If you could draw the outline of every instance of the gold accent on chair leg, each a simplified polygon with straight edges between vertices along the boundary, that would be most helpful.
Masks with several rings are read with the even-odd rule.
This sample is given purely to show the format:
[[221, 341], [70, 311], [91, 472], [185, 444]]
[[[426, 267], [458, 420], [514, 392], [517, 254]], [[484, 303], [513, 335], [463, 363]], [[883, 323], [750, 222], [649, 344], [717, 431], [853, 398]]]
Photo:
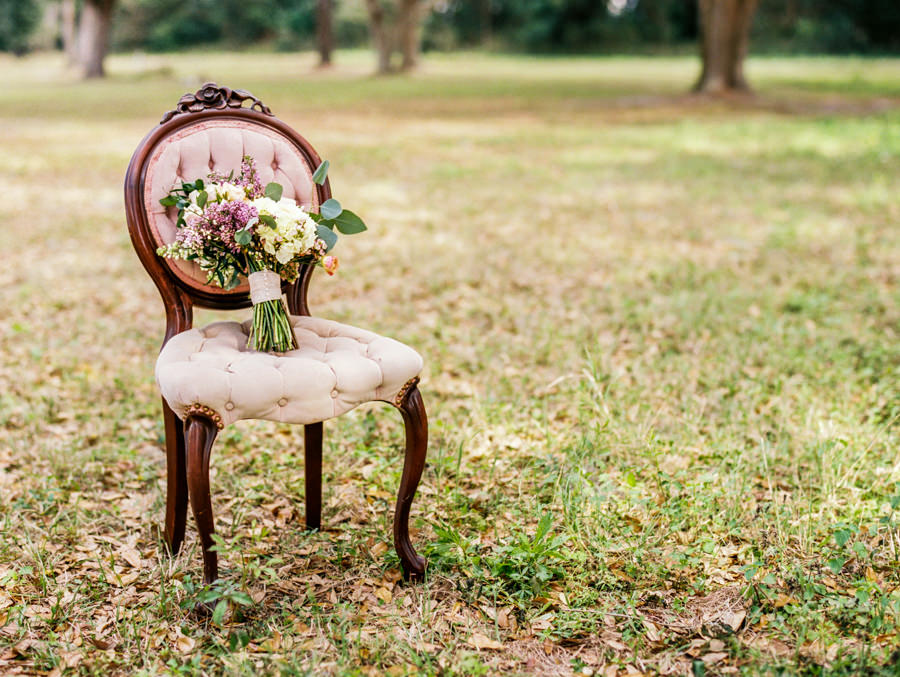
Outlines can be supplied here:
[[221, 415], [211, 408], [198, 403], [194, 403], [185, 409], [183, 419], [186, 420], [191, 416], [202, 416], [210, 419], [216, 426], [221, 431], [224, 427]]
[[403, 385], [395, 397], [392, 403], [397, 407], [402, 407], [412, 388], [414, 388], [420, 381], [418, 376], [410, 379]]

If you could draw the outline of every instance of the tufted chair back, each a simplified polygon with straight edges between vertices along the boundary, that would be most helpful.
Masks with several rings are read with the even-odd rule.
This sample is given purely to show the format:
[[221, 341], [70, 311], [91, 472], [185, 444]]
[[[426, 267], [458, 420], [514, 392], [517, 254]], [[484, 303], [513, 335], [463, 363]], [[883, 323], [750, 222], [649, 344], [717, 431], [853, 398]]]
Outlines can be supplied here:
[[[196, 264], [162, 258], [156, 254], [157, 248], [172, 241], [176, 234], [177, 208], [161, 206], [160, 201], [176, 183], [207, 177], [210, 172], [238, 174], [243, 155], [253, 156], [263, 184], [274, 181], [283, 185], [284, 195], [313, 210], [330, 196], [330, 185], [316, 186], [311, 176], [321, 159], [308, 142], [284, 123], [273, 116], [268, 107], [247, 92], [221, 87], [208, 83], [195, 94], [184, 95], [174, 111], [170, 111], [139, 145], [131, 160], [125, 180], [125, 199], [129, 230], [137, 253], [162, 294], [169, 318], [167, 337], [190, 327], [191, 306], [195, 305], [226, 309], [250, 306], [247, 281], [228, 291], [206, 282], [206, 275]], [[294, 285], [285, 285], [292, 313], [307, 314], [306, 289], [312, 269], [308, 266]], [[250, 99], [251, 107], [242, 107]]]

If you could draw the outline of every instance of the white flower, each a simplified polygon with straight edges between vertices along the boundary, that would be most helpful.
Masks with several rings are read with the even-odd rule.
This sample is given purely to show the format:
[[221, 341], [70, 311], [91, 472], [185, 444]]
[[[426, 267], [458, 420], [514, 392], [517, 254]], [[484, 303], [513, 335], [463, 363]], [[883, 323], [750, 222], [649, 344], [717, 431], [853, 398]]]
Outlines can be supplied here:
[[278, 261], [282, 264], [286, 264], [294, 258], [295, 254], [294, 250], [289, 246], [282, 246], [277, 252], [275, 256]]
[[250, 202], [251, 205], [255, 206], [260, 213], [266, 213], [278, 219], [276, 215], [278, 208], [276, 202], [270, 198], [264, 196], [255, 199]]
[[247, 201], [246, 192], [244, 187], [228, 182], [224, 182], [219, 184], [211, 184], [206, 187], [210, 199], [214, 199], [213, 190], [219, 200], [230, 201]]

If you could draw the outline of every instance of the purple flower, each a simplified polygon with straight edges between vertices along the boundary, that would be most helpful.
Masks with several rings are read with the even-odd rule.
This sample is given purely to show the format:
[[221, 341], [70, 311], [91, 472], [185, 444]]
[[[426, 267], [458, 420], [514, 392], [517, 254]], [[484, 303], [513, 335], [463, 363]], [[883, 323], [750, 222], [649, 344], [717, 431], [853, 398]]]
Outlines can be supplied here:
[[243, 202], [209, 203], [204, 209], [202, 215], [188, 217], [184, 226], [179, 230], [176, 241], [185, 247], [197, 251], [210, 248], [217, 249], [225, 249], [235, 254], [240, 253], [241, 247], [235, 242], [235, 233], [245, 228], [250, 219], [258, 216], [258, 208]]

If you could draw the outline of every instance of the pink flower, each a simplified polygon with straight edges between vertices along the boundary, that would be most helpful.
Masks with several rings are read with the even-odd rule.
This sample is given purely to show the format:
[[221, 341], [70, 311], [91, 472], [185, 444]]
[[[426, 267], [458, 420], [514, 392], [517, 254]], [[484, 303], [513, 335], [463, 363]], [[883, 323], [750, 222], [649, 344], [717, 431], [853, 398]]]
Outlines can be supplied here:
[[323, 267], [328, 274], [333, 275], [338, 267], [338, 259], [334, 256], [328, 255], [323, 258], [322, 263]]

